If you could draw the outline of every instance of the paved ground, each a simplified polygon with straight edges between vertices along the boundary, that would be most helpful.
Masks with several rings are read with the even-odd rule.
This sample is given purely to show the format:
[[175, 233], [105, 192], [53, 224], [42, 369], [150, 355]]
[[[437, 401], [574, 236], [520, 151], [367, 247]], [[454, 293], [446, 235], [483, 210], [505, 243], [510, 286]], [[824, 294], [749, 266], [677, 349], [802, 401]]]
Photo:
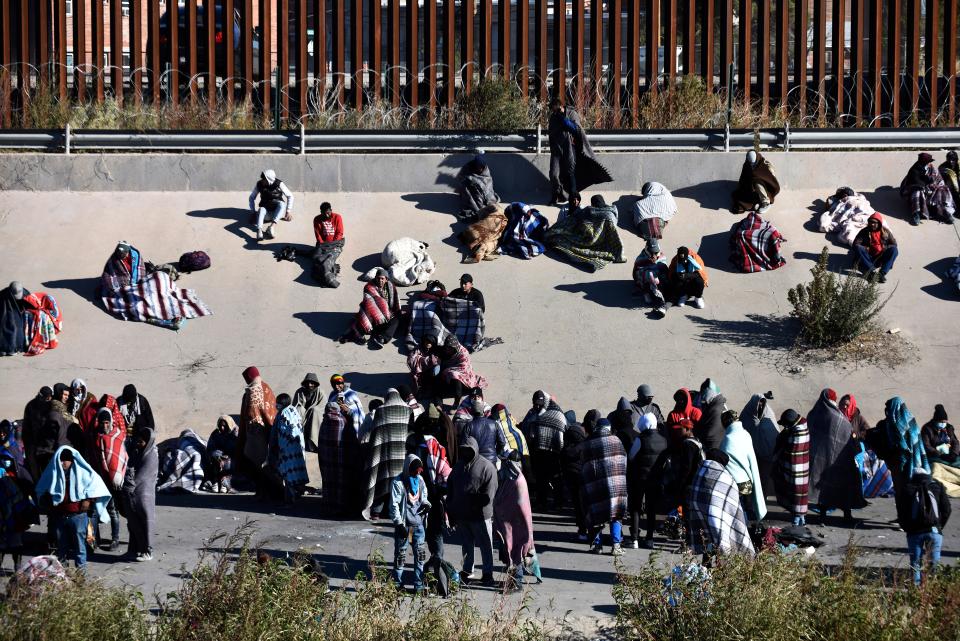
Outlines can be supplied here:
[[[612, 265], [593, 275], [545, 256], [529, 262], [507, 259], [461, 267], [454, 219], [455, 197], [444, 194], [306, 194], [299, 198], [295, 222], [282, 225], [276, 242], [251, 245], [242, 193], [6, 193], [1, 281], [20, 279], [28, 289], [45, 289], [59, 298], [66, 319], [60, 347], [35, 359], [0, 359], [0, 416], [14, 417], [42, 385], [83, 376], [94, 393], [117, 393], [131, 381], [150, 399], [164, 438], [186, 427], [208, 434], [218, 415], [239, 411], [243, 368], [255, 363], [276, 391], [293, 391], [305, 372], [344, 372], [363, 396], [377, 396], [406, 377], [403, 357], [392, 347], [378, 352], [334, 343], [359, 303], [360, 284], [353, 278], [373, 265], [385, 243], [404, 234], [427, 240], [439, 265], [437, 276], [452, 288], [463, 271], [470, 271], [488, 299], [488, 334], [506, 341], [474, 356], [475, 367], [491, 381], [488, 397], [522, 415], [534, 390], [544, 387], [580, 415], [593, 406], [606, 412], [643, 382], [651, 383], [666, 407], [673, 390], [713, 376], [733, 407], [740, 409], [752, 393], [773, 390], [777, 412], [792, 406], [805, 413], [825, 385], [856, 394], [868, 421], [879, 421], [885, 399], [900, 393], [922, 421], [928, 420], [935, 403], [945, 402], [948, 412], [959, 415], [953, 374], [960, 344], [954, 321], [958, 296], [940, 277], [960, 249], [957, 233], [952, 227], [931, 222], [912, 229], [902, 219], [904, 208], [895, 192], [881, 185], [859, 185], [878, 209], [894, 216], [890, 226], [900, 241], [901, 256], [885, 291], [892, 293], [883, 322], [911, 345], [909, 359], [897, 369], [880, 369], [868, 363], [804, 363], [802, 373], [792, 370], [786, 289], [804, 279], [823, 245], [830, 246], [833, 265], [845, 265], [845, 250], [814, 231], [811, 208], [829, 190], [785, 191], [769, 216], [787, 238], [788, 265], [776, 272], [748, 275], [731, 272], [726, 262], [727, 231], [736, 218], [723, 209], [731, 183], [721, 181], [677, 192], [681, 213], [666, 231], [666, 252], [683, 243], [699, 250], [711, 270], [705, 310], [674, 310], [663, 320], [651, 320], [630, 295], [630, 265]], [[166, 498], [159, 512], [158, 561], [150, 566], [95, 565], [95, 572], [166, 590], [181, 564], [191, 562], [202, 538], [217, 529], [231, 529], [249, 515], [259, 518], [259, 532], [278, 549], [315, 546], [330, 563], [357, 563], [373, 546], [391, 543], [378, 526], [315, 520], [308, 502], [296, 516], [270, 517], [250, 512], [260, 507], [240, 497]], [[190, 323], [180, 333], [110, 318], [92, 298], [102, 266], [118, 239], [131, 241], [152, 261], [175, 260], [184, 250], [205, 249], [213, 258], [213, 269], [184, 277], [216, 314]], [[576, 618], [611, 614], [612, 560], [588, 556], [570, 540], [568, 526], [540, 519], [537, 536], [548, 580], [535, 603], [555, 614], [570, 610]], [[289, 242], [311, 243], [310, 221], [324, 199], [345, 215], [348, 241], [343, 260], [343, 285], [337, 291], [315, 288], [302, 265], [274, 262], [271, 250]], [[879, 501], [862, 533], [884, 562], [903, 563], [903, 536], [888, 527], [893, 507]], [[643, 245], [631, 231], [622, 232], [631, 259]], [[846, 542], [848, 531], [829, 527], [825, 533], [836, 546]], [[627, 211], [630, 199], [611, 193], [604, 195]], [[960, 548], [953, 537], [946, 546], [951, 556]], [[626, 562], [637, 563], [643, 554], [632, 553]]]

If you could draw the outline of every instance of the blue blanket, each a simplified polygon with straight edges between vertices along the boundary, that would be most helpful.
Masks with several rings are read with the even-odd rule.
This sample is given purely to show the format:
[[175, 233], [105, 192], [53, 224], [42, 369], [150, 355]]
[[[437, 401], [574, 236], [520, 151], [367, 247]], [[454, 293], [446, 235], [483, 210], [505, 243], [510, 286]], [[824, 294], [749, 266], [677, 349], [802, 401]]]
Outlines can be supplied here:
[[[41, 476], [36, 488], [37, 498], [49, 493], [54, 506], [66, 500], [75, 501], [90, 500], [94, 505], [100, 522], [107, 524], [110, 520], [105, 507], [111, 498], [111, 494], [102, 479], [76, 450], [69, 446], [61, 446], [56, 452]], [[74, 461], [71, 470], [69, 488], [66, 482], [65, 474], [60, 462], [61, 455], [66, 450], [72, 452]]]

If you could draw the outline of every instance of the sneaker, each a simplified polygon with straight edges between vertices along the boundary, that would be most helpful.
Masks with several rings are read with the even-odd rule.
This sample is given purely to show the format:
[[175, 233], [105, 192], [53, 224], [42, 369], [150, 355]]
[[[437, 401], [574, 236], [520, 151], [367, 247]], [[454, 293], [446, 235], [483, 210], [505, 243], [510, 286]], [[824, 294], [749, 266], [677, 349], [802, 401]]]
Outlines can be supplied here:
[[272, 230], [272, 227], [268, 227], [266, 231], [264, 233], [264, 237], [267, 239], [273, 239], [276, 237], [275, 236]]
[[141, 553], [136, 555], [136, 561], [141, 562], [146, 562], [153, 561], [153, 555], [149, 551], [145, 553]]
[[118, 539], [114, 539], [104, 548], [108, 551], [112, 552], [117, 550], [120, 546], [120, 542]]
[[689, 297], [685, 296], [680, 296], [676, 304], [679, 308], [685, 305]]
[[477, 579], [477, 575], [473, 572], [468, 573], [464, 571], [460, 571], [460, 581], [462, 584], [466, 584]]
[[703, 298], [702, 297], [698, 297], [693, 299], [693, 306], [698, 309], [704, 309], [705, 307], [705, 303]]
[[668, 308], [666, 305], [662, 305], [654, 310], [654, 312], [662, 317], [666, 315]]
[[758, 213], [760, 214], [764, 214], [770, 209], [771, 205], [769, 202], [763, 202], [758, 209]]
[[887, 280], [886, 273], [882, 272], [881, 271], [878, 278], [878, 282], [882, 284], [887, 282]]
[[595, 543], [590, 546], [589, 552], [593, 554], [601, 554], [602, 552], [602, 545], [599, 543]]
[[637, 549], [639, 548], [639, 544], [638, 540], [634, 538], [628, 541], [626, 546], [631, 549]]
[[264, 239], [264, 235], [262, 230], [259, 226], [257, 229], [256, 238], [257, 241], [261, 241]]
[[611, 550], [611, 556], [621, 556], [623, 553], [623, 551], [620, 543], [614, 543]]

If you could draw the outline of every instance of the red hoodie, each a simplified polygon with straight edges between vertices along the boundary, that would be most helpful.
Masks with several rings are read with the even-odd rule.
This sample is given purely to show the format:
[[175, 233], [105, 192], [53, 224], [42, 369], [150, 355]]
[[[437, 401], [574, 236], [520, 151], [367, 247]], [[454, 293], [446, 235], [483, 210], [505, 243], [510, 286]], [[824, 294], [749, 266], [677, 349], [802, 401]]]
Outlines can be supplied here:
[[668, 414], [667, 421], [668, 426], [677, 424], [683, 419], [690, 419], [696, 426], [702, 415], [701, 410], [693, 406], [691, 394], [687, 388], [682, 388], [679, 391], [683, 392], [685, 396], [685, 408], [681, 411], [675, 409]]

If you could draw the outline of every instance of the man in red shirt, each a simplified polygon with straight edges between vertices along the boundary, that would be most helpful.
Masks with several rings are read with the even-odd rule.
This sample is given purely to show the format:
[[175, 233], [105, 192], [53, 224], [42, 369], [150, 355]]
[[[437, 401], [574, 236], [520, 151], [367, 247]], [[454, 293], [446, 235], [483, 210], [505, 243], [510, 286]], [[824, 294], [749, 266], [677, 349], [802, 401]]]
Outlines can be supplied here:
[[322, 202], [320, 214], [314, 218], [313, 225], [317, 244], [312, 256], [312, 275], [322, 286], [335, 288], [339, 286], [338, 278], [339, 268], [337, 261], [344, 245], [344, 229], [341, 215], [332, 211], [332, 205], [328, 202]]

